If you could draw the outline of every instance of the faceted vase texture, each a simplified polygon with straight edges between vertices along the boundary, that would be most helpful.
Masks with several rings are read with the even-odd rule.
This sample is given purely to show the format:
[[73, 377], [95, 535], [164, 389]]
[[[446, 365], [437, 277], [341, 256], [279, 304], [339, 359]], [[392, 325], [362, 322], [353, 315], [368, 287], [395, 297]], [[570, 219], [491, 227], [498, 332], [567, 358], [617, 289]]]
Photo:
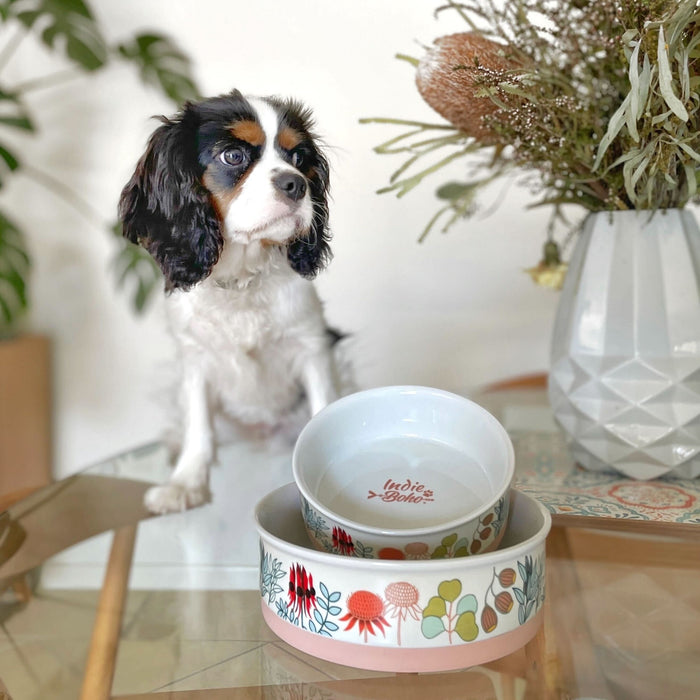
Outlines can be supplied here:
[[549, 398], [556, 419], [566, 434], [575, 461], [590, 470], [614, 469], [634, 479], [649, 479], [665, 475], [692, 479], [700, 474], [700, 230], [692, 213], [681, 208], [655, 212], [644, 211], [595, 212], [587, 218], [573, 254], [562, 293], [553, 331], [549, 385]]

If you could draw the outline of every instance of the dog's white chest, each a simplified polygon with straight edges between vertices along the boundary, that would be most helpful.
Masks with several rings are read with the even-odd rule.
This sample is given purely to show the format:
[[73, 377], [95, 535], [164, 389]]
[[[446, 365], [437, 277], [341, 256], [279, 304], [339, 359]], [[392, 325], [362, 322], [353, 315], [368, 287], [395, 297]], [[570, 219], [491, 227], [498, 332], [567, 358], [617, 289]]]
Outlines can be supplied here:
[[254, 414], [256, 406], [266, 413], [256, 416], [257, 420], [270, 420], [269, 415], [288, 410], [299, 398], [301, 369], [306, 358], [318, 352], [327, 341], [321, 305], [311, 284], [298, 276], [282, 272], [276, 275], [264, 275], [242, 288], [223, 288], [213, 283], [199, 286], [187, 292], [175, 293], [169, 299], [169, 313], [173, 330], [181, 345], [184, 365], [189, 368], [195, 365], [205, 378], [211, 394], [218, 396], [227, 413], [240, 414], [238, 407], [245, 407], [246, 416]]

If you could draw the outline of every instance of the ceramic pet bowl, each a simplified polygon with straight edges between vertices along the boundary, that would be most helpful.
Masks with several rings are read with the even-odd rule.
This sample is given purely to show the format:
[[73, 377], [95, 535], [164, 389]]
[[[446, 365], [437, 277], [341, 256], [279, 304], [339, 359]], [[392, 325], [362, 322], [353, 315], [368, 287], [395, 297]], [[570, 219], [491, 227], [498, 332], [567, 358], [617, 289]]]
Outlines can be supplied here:
[[508, 516], [508, 494], [514, 471], [514, 450], [506, 431], [495, 418], [479, 405], [455, 394], [429, 388], [393, 386], [359, 392], [337, 400], [313, 417], [299, 436], [293, 455], [293, 474], [302, 497], [303, 516], [312, 545], [323, 551], [366, 558], [395, 559], [424, 559], [449, 558], [487, 552], [497, 548]]
[[396, 672], [442, 671], [482, 664], [513, 652], [531, 640], [542, 623], [545, 579], [545, 539], [552, 523], [548, 511], [533, 499], [513, 489], [510, 518], [499, 550], [476, 557], [422, 561], [384, 561], [338, 556], [316, 550], [309, 543], [298, 504], [298, 490], [293, 482], [265, 496], [255, 509], [260, 541], [260, 585], [262, 612], [267, 624], [279, 637], [297, 649], [329, 661], [367, 669]]

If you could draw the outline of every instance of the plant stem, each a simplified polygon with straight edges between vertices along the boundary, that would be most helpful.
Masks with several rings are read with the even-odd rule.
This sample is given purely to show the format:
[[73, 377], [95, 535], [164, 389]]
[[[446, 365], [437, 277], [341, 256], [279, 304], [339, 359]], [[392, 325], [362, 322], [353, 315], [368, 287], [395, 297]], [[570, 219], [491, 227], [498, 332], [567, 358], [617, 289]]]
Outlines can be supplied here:
[[92, 224], [100, 228], [105, 228], [105, 223], [101, 214], [69, 187], [62, 182], [30, 165], [23, 165], [22, 170], [28, 177], [60, 197], [69, 204], [88, 221]]
[[19, 26], [16, 30], [15, 34], [10, 38], [3, 48], [0, 54], [0, 72], [5, 69], [11, 58], [27, 34], [27, 32], [23, 27]]
[[13, 88], [13, 92], [25, 94], [32, 91], [48, 88], [77, 79], [83, 75], [80, 71], [73, 69], [67, 69], [36, 78], [30, 79], [17, 85]]

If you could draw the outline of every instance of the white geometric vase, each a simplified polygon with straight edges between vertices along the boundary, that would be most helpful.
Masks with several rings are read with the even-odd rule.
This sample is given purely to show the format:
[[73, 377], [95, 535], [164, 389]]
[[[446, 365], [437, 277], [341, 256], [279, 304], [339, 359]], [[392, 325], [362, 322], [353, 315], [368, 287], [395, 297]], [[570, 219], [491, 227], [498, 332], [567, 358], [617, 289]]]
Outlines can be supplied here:
[[570, 262], [555, 321], [551, 349], [549, 397], [555, 417], [567, 436], [574, 459], [585, 468], [596, 470], [616, 470], [634, 479], [650, 479], [664, 475], [691, 479], [700, 475], [700, 230], [693, 215], [682, 208], [657, 211], [624, 211], [592, 213], [588, 216]]

